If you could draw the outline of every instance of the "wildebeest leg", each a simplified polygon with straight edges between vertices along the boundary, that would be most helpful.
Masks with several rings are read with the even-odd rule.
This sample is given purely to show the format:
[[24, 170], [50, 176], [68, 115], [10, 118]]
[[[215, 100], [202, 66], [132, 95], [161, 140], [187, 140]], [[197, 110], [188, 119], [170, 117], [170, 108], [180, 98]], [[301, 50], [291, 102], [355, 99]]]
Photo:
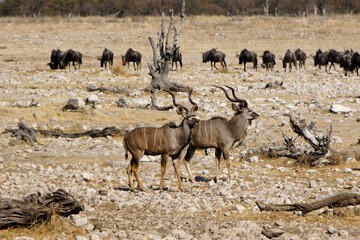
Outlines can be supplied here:
[[229, 181], [233, 180], [232, 179], [231, 172], [231, 165], [230, 161], [229, 152], [227, 149], [223, 149], [222, 152], [223, 152], [223, 156], [226, 161], [228, 170], [229, 177]]
[[164, 177], [166, 169], [166, 167], [168, 159], [168, 155], [164, 154], [162, 155], [161, 156], [161, 173], [160, 185], [159, 187], [161, 193], [163, 190]]
[[[227, 66], [225, 59], [223, 59], [223, 68], [228, 67]], [[225, 66], [226, 67], [224, 67], [224, 66]]]
[[182, 65], [182, 60], [180, 58], [179, 62], [181, 70], [182, 70], [182, 69], [183, 63]]
[[186, 169], [188, 173], [189, 179], [192, 182], [196, 181], [195, 180], [192, 174], [191, 168], [190, 166], [190, 162], [196, 150], [196, 148], [194, 148], [190, 146], [191, 147], [188, 147], [185, 157], [183, 161]]
[[216, 181], [215, 181], [216, 183], [219, 179], [219, 173], [221, 158], [221, 153], [222, 153], [221, 149], [216, 148], [215, 151], [215, 156], [217, 161], [216, 162]]
[[174, 61], [172, 61], [171, 68], [172, 71], [174, 71], [173, 67], [174, 63]]
[[76, 68], [75, 61], [71, 62], [73, 63], [73, 66], [76, 71]]
[[134, 71], [138, 70], [136, 68], [136, 62], [133, 62]]
[[244, 62], [244, 70], [246, 73], [246, 62]]

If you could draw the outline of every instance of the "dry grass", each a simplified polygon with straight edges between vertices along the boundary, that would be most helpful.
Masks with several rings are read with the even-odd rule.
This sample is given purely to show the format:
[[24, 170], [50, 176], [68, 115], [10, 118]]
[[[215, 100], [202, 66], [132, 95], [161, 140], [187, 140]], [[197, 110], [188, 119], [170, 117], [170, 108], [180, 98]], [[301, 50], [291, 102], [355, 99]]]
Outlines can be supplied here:
[[72, 225], [70, 219], [62, 217], [57, 215], [53, 215], [50, 221], [42, 223], [43, 224], [36, 225], [30, 228], [15, 228], [5, 229], [0, 231], [0, 239], [13, 239], [20, 236], [32, 236], [36, 240], [41, 240], [45, 238], [54, 239], [58, 238], [60, 236], [65, 239], [74, 239], [74, 237], [84, 235], [85, 231], [84, 229], [78, 228]]
[[[51, 100], [41, 95], [36, 95], [37, 100], [45, 103], [38, 108], [26, 108], [0, 107], [0, 120], [8, 126], [15, 126], [18, 120], [26, 120], [27, 124], [37, 124], [51, 130], [52, 125], [67, 125], [65, 132], [82, 132], [84, 125], [90, 128], [100, 126], [135, 126], [140, 122], [149, 125], [161, 125], [170, 121], [179, 122], [179, 117], [173, 112], [156, 112], [148, 110], [128, 109], [117, 108], [113, 103], [120, 96], [110, 93], [103, 94], [102, 104], [108, 104], [107, 108], [77, 112], [60, 112], [61, 107], [66, 104], [68, 93], [92, 84], [107, 87], [117, 86], [126, 87], [129, 91], [146, 86], [150, 80], [145, 62], [152, 62], [152, 50], [147, 37], [156, 37], [160, 21], [160, 17], [130, 17], [119, 19], [109, 17], [65, 18], [43, 18], [0, 18], [0, 22], [4, 36], [0, 41], [0, 68], [2, 72], [15, 79], [7, 81], [6, 76], [0, 86], [1, 90], [11, 89], [9, 94], [0, 95], [0, 101], [7, 101], [12, 105], [19, 97], [27, 99], [34, 96], [24, 91], [40, 89], [48, 91], [55, 90], [63, 95], [51, 95]], [[309, 55], [319, 48], [326, 49], [334, 48], [339, 50], [350, 48], [360, 51], [360, 42], [355, 40], [360, 36], [360, 16], [335, 16], [331, 19], [323, 18], [256, 17], [192, 16], [186, 17], [184, 27], [179, 37], [179, 41], [185, 64], [181, 71], [171, 71], [171, 80], [176, 79], [191, 87], [227, 84], [241, 87], [245, 86], [254, 87], [262, 80], [265, 86], [268, 76], [290, 85], [295, 73], [282, 76], [282, 70], [278, 65], [275, 71], [264, 73], [265, 78], [260, 78], [258, 73], [253, 72], [251, 63], [246, 77], [242, 77], [243, 71], [238, 69], [239, 65], [235, 54], [245, 47], [260, 54], [267, 49], [275, 53], [277, 57], [282, 57], [287, 48], [294, 50], [299, 47], [306, 51]], [[329, 224], [335, 222], [349, 226], [359, 224], [359, 218], [350, 212], [323, 217], [313, 214], [301, 217], [291, 213], [264, 213], [234, 214], [223, 220], [238, 220], [300, 222], [300, 221], [317, 222]], [[68, 239], [84, 233], [70, 225], [68, 218], [54, 217], [49, 223], [29, 229], [10, 229], [0, 231], [0, 239], [11, 239], [15, 236], [26, 235], [41, 239], [48, 236], [52, 239], [65, 232]], [[325, 108], [303, 116], [309, 119], [317, 118], [319, 129], [328, 129], [330, 119], [335, 125], [333, 134], [342, 137], [343, 143], [334, 146], [338, 149], [353, 151], [359, 130], [354, 127], [355, 123], [335, 115], [329, 116], [329, 112]], [[80, 71], [50, 71], [46, 65], [50, 57], [50, 53], [53, 48], [65, 49], [72, 48], [84, 53], [83, 65]], [[267, 173], [277, 179], [295, 177], [308, 181], [309, 177], [306, 173], [309, 167], [296, 165], [287, 166], [288, 158], [269, 158], [259, 155], [263, 161], [251, 166], [263, 168], [268, 163], [275, 167], [285, 167], [290, 171], [280, 172], [275, 169], [266, 169]], [[309, 101], [314, 98], [323, 97], [322, 102], [333, 101], [315, 93], [302, 96], [279, 90], [275, 92], [262, 92], [262, 96], [253, 96], [244, 91], [242, 97], [251, 101], [257, 98], [267, 99], [277, 97], [290, 103], [294, 100]], [[210, 65], [201, 63], [201, 53], [214, 47], [225, 52], [228, 68], [210, 72]], [[99, 157], [54, 157], [42, 156], [35, 159], [44, 166], [75, 162], [104, 164], [104, 159]], [[138, 72], [121, 65], [120, 57], [130, 46], [143, 53], [143, 69]], [[113, 71], [99, 69], [99, 63], [97, 59], [105, 47], [113, 51], [116, 57]], [[356, 167], [360, 159], [359, 152], [355, 156], [357, 163], [344, 163], [348, 155], [340, 153], [333, 156], [333, 161], [344, 167]], [[334, 170], [336, 166], [325, 166], [313, 178], [322, 178], [324, 182], [334, 182], [338, 176], [329, 177], [327, 173]], [[324, 76], [312, 70], [312, 61], [308, 59], [307, 66], [310, 81], [326, 81], [328, 75]], [[267, 128], [279, 130], [279, 121], [265, 114], [261, 118]], [[37, 76], [45, 71], [54, 77], [45, 82], [37, 82]], [[119, 160], [119, 156], [106, 157], [107, 162]], [[282, 133], [275, 130], [269, 138], [271, 140]], [[194, 98], [201, 103], [203, 95], [198, 95], [195, 91]], [[239, 169], [243, 162], [234, 160], [233, 165]], [[211, 162], [212, 175], [215, 171], [215, 162]], [[53, 124], [48, 123], [54, 116], [58, 120]], [[31, 82], [24, 81], [28, 76], [34, 76]], [[18, 156], [16, 149], [11, 148], [11, 154]], [[287, 134], [292, 130], [288, 127], [282, 128]], [[343, 81], [360, 81], [357, 77]], [[24, 159], [20, 157], [18, 161], [31, 161], [34, 159]], [[206, 96], [211, 100], [215, 95], [210, 93]], [[253, 181], [246, 174], [245, 181]], [[161, 92], [158, 97], [169, 97]], [[359, 113], [355, 112], [354, 117], [360, 117]], [[108, 80], [113, 74], [117, 78]], [[18, 162], [14, 162], [13, 168], [17, 166]], [[61, 78], [72, 80], [67, 82]], [[77, 37], [74, 42], [74, 32]], [[130, 83], [123, 82], [130, 79]], [[258, 72], [265, 71], [259, 68]]]

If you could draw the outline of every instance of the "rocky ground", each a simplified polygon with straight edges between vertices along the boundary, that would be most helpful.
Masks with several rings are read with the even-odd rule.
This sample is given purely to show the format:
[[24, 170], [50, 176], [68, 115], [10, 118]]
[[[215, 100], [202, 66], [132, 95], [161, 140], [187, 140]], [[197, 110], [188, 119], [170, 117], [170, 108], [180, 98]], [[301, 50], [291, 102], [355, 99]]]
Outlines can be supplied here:
[[[274, 71], [268, 72], [260, 68], [256, 71], [249, 67], [245, 73], [234, 55], [245, 47], [260, 54], [270, 48], [280, 58], [288, 47], [294, 50], [299, 47], [312, 54], [319, 48], [326, 49], [335, 48], [339, 50], [347, 48], [360, 49], [360, 40], [349, 42], [348, 37], [358, 36], [360, 18], [311, 19], [323, 25], [313, 25], [310, 20], [287, 18], [270, 19], [254, 18], [235, 19], [225, 18], [193, 18], [189, 19], [179, 39], [185, 62], [183, 70], [171, 72], [171, 79], [194, 88], [193, 98], [200, 106], [198, 114], [203, 120], [216, 115], [229, 117], [233, 114], [230, 104], [219, 89], [213, 88], [211, 84], [235, 86], [238, 96], [249, 101], [249, 107], [261, 116], [248, 128], [248, 135], [241, 147], [231, 150], [233, 180], [229, 183], [225, 163], [221, 165], [222, 174], [219, 181], [215, 183], [216, 168], [213, 151], [207, 156], [201, 151], [196, 154], [191, 164], [196, 180], [193, 184], [188, 181], [185, 168], [180, 165], [186, 192], [179, 192], [171, 162], [165, 176], [165, 192], [159, 193], [160, 171], [159, 157], [144, 157], [140, 167], [140, 175], [146, 187], [146, 192], [130, 192], [128, 188], [122, 136], [99, 138], [82, 137], [73, 139], [39, 136], [35, 148], [23, 141], [11, 145], [15, 139], [9, 134], [0, 135], [0, 197], [20, 198], [37, 191], [46, 193], [62, 187], [85, 205], [85, 212], [65, 220], [82, 230], [79, 234], [60, 228], [53, 232], [41, 233], [27, 232], [28, 239], [246, 239], [268, 239], [261, 233], [264, 227], [285, 232], [278, 239], [358, 239], [360, 218], [355, 207], [348, 207], [343, 210], [321, 209], [303, 216], [296, 212], [260, 212], [254, 201], [281, 203], [312, 202], [342, 192], [359, 192], [359, 172], [351, 169], [359, 166], [358, 158], [360, 131], [360, 109], [359, 77], [353, 74], [346, 78], [338, 66], [329, 73], [314, 67], [312, 59], [308, 58], [306, 68], [284, 73], [279, 60]], [[150, 94], [139, 90], [150, 83], [146, 62], [151, 60], [151, 48], [146, 36], [155, 35], [160, 19], [146, 19], [145, 23], [132, 19], [119, 20], [100, 18], [67, 20], [51, 19], [49, 24], [40, 20], [0, 19], [5, 30], [0, 38], [0, 131], [16, 127], [19, 120], [36, 129], [56, 130], [70, 133], [115, 126], [124, 130], [130, 130], [139, 125], [158, 126], [170, 121], [179, 123], [182, 119], [172, 110], [167, 112], [139, 109], [150, 102]], [[250, 154], [252, 148], [282, 145], [282, 132], [295, 137], [289, 125], [289, 116], [316, 122], [316, 131], [321, 135], [333, 125], [332, 149], [342, 152], [339, 165], [312, 168], [299, 165], [287, 158], [268, 158], [257, 152]], [[84, 53], [84, 63], [80, 71], [68, 70], [50, 70], [47, 65], [52, 47], [64, 50], [71, 47]], [[216, 46], [227, 54], [228, 70], [210, 70], [210, 65], [201, 63], [201, 52]], [[130, 46], [143, 52], [144, 58], [141, 72], [121, 68], [119, 57]], [[79, 111], [60, 111], [71, 97], [96, 97], [100, 104], [95, 108], [86, 107]], [[97, 59], [104, 47], [114, 51], [116, 58], [114, 71], [100, 69]], [[128, 90], [124, 94], [88, 92], [86, 86], [109, 87], [119, 86]], [[25, 236], [22, 232], [2, 230], [0, 238], [7, 239]], [[164, 106], [171, 104], [171, 99], [166, 93], [158, 93], [157, 105]], [[344, 113], [333, 113], [329, 110], [335, 103], [349, 109]], [[284, 88], [265, 88], [266, 83], [283, 82]], [[180, 103], [188, 104], [186, 93], [176, 93]], [[119, 108], [116, 102], [121, 97], [126, 100], [128, 108]], [[32, 99], [41, 104], [37, 107], [27, 108]], [[206, 44], [199, 41], [206, 35], [210, 36]], [[255, 31], [248, 26], [254, 22], [257, 27]], [[76, 42], [71, 35], [76, 33], [78, 37]], [[235, 39], [239, 44], [228, 44]]]

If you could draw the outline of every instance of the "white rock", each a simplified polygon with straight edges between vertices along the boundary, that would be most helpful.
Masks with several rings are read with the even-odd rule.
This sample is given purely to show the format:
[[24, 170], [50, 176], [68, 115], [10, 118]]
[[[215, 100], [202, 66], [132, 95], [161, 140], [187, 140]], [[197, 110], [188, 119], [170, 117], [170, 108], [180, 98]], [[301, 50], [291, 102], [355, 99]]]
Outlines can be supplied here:
[[255, 163], [259, 162], [258, 156], [253, 156], [251, 157], [250, 157], [249, 161], [253, 163]]
[[89, 173], [83, 172], [82, 174], [81, 172], [81, 177], [82, 177], [84, 181], [91, 181], [89, 180], [93, 179], [93, 175]]
[[72, 109], [83, 109], [85, 107], [85, 103], [83, 99], [80, 97], [73, 97], [75, 98], [70, 98], [68, 101], [67, 105], [72, 107], [70, 108]]
[[88, 240], [88, 238], [83, 236], [77, 236], [73, 239], [76, 240]]
[[77, 215], [71, 215], [71, 217], [75, 225], [75, 226], [80, 227], [84, 226], [88, 224], [88, 218], [83, 216]]
[[236, 205], [236, 208], [237, 210], [240, 214], [244, 212], [246, 209], [244, 206], [240, 205]]
[[351, 173], [354, 171], [350, 168], [344, 168], [343, 173]]
[[34, 238], [25, 236], [20, 236], [22, 237], [16, 237], [12, 239], [14, 240], [36, 240]]
[[353, 110], [347, 107], [337, 104], [332, 104], [331, 109], [330, 107], [330, 111], [337, 114], [340, 113], [348, 113], [353, 111]]

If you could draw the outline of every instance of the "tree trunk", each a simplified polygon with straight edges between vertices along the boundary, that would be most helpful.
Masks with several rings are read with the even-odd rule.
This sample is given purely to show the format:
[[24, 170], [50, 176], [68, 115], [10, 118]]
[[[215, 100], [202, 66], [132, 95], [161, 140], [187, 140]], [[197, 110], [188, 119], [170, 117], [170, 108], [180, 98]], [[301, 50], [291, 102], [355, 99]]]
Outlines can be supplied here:
[[[172, 50], [177, 44], [177, 39], [179, 35], [183, 25], [184, 21], [185, 4], [185, 0], [183, 0], [182, 10], [180, 15], [181, 23], [179, 29], [173, 26], [173, 12], [174, 11], [170, 10], [170, 21], [168, 30], [166, 32], [164, 20], [164, 14], [162, 14], [161, 27], [161, 33], [158, 32], [160, 60], [158, 57], [157, 50], [157, 46], [154, 41], [152, 37], [148, 37], [153, 51], [153, 66], [148, 62], [149, 74], [152, 77], [150, 85], [143, 89], [152, 93], [152, 102], [155, 98], [155, 90], [161, 90], [165, 89], [173, 91], [182, 92], [189, 92], [190, 88], [179, 83], [169, 81], [170, 66], [172, 62]], [[174, 29], [174, 35], [173, 46], [171, 49], [169, 46], [169, 36], [172, 29]]]

